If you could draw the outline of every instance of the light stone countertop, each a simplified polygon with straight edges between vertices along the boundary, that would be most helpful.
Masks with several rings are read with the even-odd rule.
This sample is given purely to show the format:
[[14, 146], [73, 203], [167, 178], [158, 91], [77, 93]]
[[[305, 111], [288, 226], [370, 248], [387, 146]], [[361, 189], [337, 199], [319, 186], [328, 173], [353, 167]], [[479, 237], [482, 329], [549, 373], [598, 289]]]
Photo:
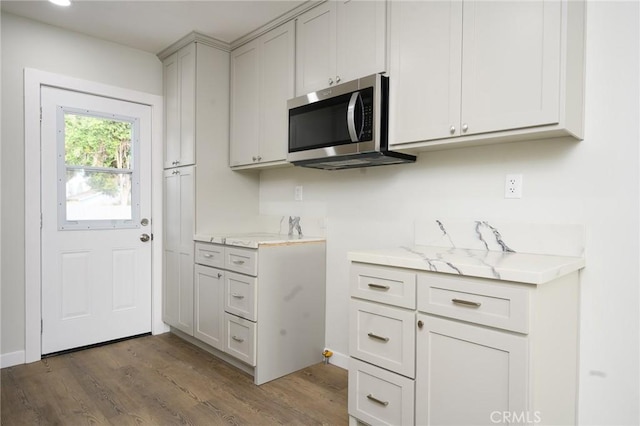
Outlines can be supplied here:
[[355, 262], [370, 263], [380, 265], [484, 278], [533, 284], [542, 284], [576, 271], [585, 267], [585, 258], [579, 257], [533, 254], [456, 248], [425, 246], [411, 246], [377, 250], [366, 250], [352, 251], [348, 253], [348, 259]]
[[257, 248], [261, 245], [295, 244], [313, 242], [321, 242], [325, 241], [325, 237], [319, 237], [300, 235], [294, 233], [293, 235], [269, 233], [249, 233], [245, 234], [217, 235], [207, 235], [197, 234], [193, 236], [195, 241], [220, 244], [250, 248]]

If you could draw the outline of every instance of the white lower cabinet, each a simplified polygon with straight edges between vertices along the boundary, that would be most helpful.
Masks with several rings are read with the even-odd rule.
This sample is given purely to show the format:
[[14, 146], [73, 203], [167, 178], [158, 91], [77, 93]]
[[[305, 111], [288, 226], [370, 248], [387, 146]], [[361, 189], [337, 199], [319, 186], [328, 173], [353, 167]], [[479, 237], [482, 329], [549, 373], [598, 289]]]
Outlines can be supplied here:
[[448, 425], [495, 424], [496, 419], [502, 420], [503, 413], [527, 413], [527, 341], [526, 337], [418, 313], [416, 380], [416, 425]]
[[325, 324], [325, 241], [315, 241], [286, 244], [259, 244], [257, 248], [247, 248], [200, 242], [195, 243], [196, 263], [195, 270], [196, 308], [194, 337], [218, 351], [210, 351], [253, 375], [255, 384], [261, 384], [319, 362], [323, 359]]
[[575, 272], [542, 284], [536, 285], [353, 262], [351, 268], [349, 399], [350, 423], [421, 425], [576, 424], [579, 274]]
[[224, 351], [238, 359], [252, 366], [256, 365], [255, 347], [256, 327], [256, 323], [225, 312], [225, 332]]
[[257, 321], [257, 278], [231, 272], [227, 272], [225, 280], [225, 297], [224, 310], [229, 313], [251, 321]]
[[195, 300], [194, 337], [217, 349], [222, 350], [224, 346], [224, 323], [223, 319], [224, 309], [224, 271], [220, 269], [210, 267], [196, 264], [194, 270], [194, 282]]
[[194, 301], [194, 249], [192, 239], [194, 228], [195, 191], [194, 166], [188, 166], [164, 170], [164, 221], [165, 236], [164, 240], [163, 285], [163, 309], [162, 313], [163, 321], [173, 327], [189, 335], [193, 335]]
[[414, 380], [408, 378], [351, 358], [349, 362], [349, 394], [348, 399], [349, 413], [359, 420], [371, 424], [405, 425], [414, 424]]
[[351, 314], [350, 319], [351, 335], [349, 352], [352, 356], [409, 377], [413, 377], [415, 368], [415, 329], [414, 322], [415, 312], [363, 301], [355, 300], [351, 302]]

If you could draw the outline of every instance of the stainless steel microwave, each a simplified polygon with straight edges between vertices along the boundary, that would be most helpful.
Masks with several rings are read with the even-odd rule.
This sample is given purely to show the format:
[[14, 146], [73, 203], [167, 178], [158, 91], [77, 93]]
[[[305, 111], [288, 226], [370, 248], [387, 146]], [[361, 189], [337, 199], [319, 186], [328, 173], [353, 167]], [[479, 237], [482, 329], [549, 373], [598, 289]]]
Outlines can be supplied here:
[[415, 156], [388, 150], [388, 110], [389, 78], [379, 74], [375, 74], [292, 99], [287, 102], [289, 122], [288, 153], [287, 160], [295, 165], [330, 170], [415, 162]]

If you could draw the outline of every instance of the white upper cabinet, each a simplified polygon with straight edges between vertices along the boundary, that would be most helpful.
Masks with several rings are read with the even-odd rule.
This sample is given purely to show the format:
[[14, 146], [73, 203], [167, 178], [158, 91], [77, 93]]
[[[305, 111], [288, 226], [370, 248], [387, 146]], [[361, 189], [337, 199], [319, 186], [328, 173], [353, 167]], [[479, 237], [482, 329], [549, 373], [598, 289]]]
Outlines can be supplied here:
[[163, 61], [164, 71], [165, 125], [165, 143], [164, 168], [170, 168], [180, 166], [191, 165], [195, 163], [195, 122], [196, 90], [196, 43], [191, 43], [168, 57]]
[[442, 138], [450, 136], [450, 127], [458, 128], [460, 119], [460, 88], [462, 33], [462, 3], [454, 1], [422, 2], [392, 2], [391, 6], [390, 63], [390, 142], [406, 142]]
[[295, 51], [294, 22], [291, 21], [234, 50], [231, 55], [231, 130], [230, 163], [231, 167], [260, 167], [285, 164], [287, 151], [288, 121], [286, 101], [294, 96], [294, 57]]
[[335, 54], [336, 47], [335, 6], [332, 2], [326, 2], [317, 7], [306, 12], [297, 17], [296, 22], [296, 95], [299, 96], [335, 84], [336, 75]]
[[560, 53], [561, 27], [561, 2], [555, 0], [530, 2], [499, 2], [475, 1], [463, 3], [462, 98], [461, 133], [477, 133], [558, 123], [559, 117]]
[[296, 95], [298, 96], [343, 82], [369, 75], [386, 71], [386, 9], [387, 5], [385, 1], [369, 1], [342, 0], [326, 2], [296, 17]]
[[348, 81], [372, 74], [382, 73], [387, 70], [386, 52], [387, 48], [386, 14], [387, 6], [386, 0], [368, 1], [344, 0], [333, 3], [337, 9], [336, 18], [336, 80]]
[[584, 2], [546, 0], [533, 2], [440, 1], [432, 2], [391, 2], [390, 53], [390, 144], [397, 147], [422, 149], [439, 148], [452, 143], [456, 146], [470, 145], [485, 140], [517, 140], [570, 135], [578, 139], [582, 137], [583, 84], [584, 78]]
[[230, 162], [231, 166], [250, 164], [256, 160], [258, 148], [259, 99], [258, 86], [259, 82], [258, 55], [258, 41], [254, 40], [233, 51], [231, 55], [231, 131]]

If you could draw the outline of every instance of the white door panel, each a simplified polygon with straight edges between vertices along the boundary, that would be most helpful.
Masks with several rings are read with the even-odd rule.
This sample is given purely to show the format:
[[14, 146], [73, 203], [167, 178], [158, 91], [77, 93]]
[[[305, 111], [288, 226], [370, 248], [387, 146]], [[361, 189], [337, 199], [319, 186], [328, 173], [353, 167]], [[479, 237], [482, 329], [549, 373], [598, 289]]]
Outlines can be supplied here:
[[[150, 219], [151, 196], [150, 181], [151, 112], [148, 106], [43, 86], [41, 93], [42, 119], [41, 131], [42, 169], [41, 193], [42, 225], [42, 353], [46, 354], [144, 333], [151, 332], [151, 241], [141, 241], [141, 234], [152, 235], [150, 221], [145, 225], [140, 224], [142, 218]], [[69, 165], [65, 136], [68, 126], [63, 115], [68, 113], [117, 122], [131, 122], [130, 166], [120, 168]], [[70, 220], [67, 216], [76, 211], [100, 213], [109, 209], [108, 203], [118, 203], [130, 212], [125, 220], [93, 219]], [[128, 176], [119, 188], [125, 196], [117, 195], [110, 199], [109, 178], [113, 178], [113, 182], [122, 182], [120, 176]], [[100, 150], [88, 150], [88, 158], [100, 155]], [[68, 207], [73, 203], [83, 206], [80, 210]], [[93, 175], [100, 175], [95, 182], [91, 180]], [[101, 203], [96, 208], [93, 202]]]

